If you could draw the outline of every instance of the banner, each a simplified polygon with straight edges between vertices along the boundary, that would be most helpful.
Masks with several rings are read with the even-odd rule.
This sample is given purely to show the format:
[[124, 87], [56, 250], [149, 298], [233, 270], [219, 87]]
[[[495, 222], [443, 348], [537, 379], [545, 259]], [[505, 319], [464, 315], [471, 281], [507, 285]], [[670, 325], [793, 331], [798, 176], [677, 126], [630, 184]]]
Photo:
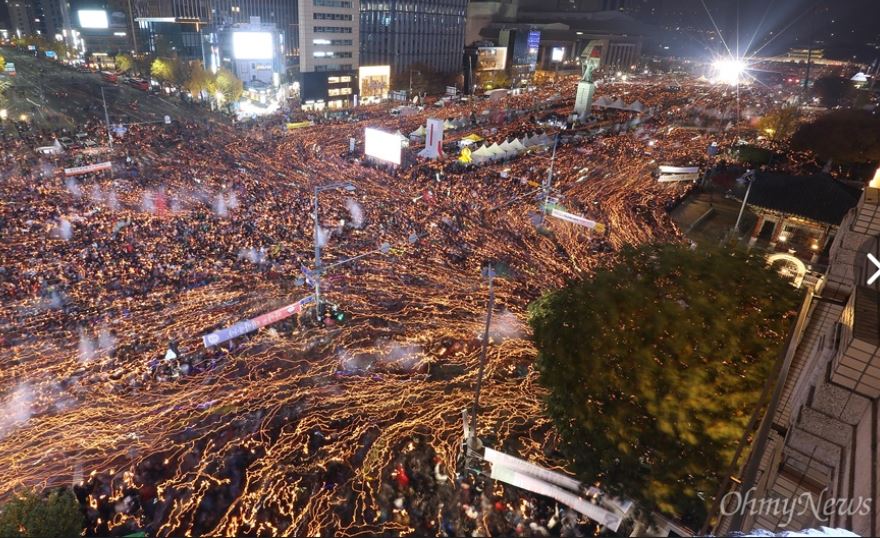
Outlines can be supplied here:
[[291, 123], [287, 123], [286, 126], [287, 130], [296, 130], [296, 129], [308, 127], [313, 125], [313, 122], [309, 121], [300, 121], [302, 122]]
[[84, 155], [97, 155], [111, 151], [109, 147], [105, 146], [98, 146], [96, 147], [86, 148], [80, 149], [80, 153]]
[[490, 463], [504, 466], [514, 471], [521, 472], [550, 483], [567, 488], [575, 492], [581, 491], [581, 483], [572, 478], [553, 471], [551, 471], [532, 463], [486, 447], [484, 450], [484, 459]]
[[658, 182], [664, 182], [697, 181], [701, 178], [699, 173], [694, 173], [692, 174], [660, 174], [658, 178]]
[[302, 311], [303, 307], [314, 301], [314, 296], [308, 296], [300, 301], [252, 319], [240, 322], [228, 327], [203, 336], [203, 343], [206, 348], [209, 348], [251, 332], [289, 317]]
[[621, 524], [621, 517], [575, 494], [527, 474], [511, 469], [500, 464], [492, 464], [491, 478], [556, 500], [568, 506], [592, 520], [616, 532]]
[[699, 167], [678, 167], [662, 165], [659, 168], [659, 173], [664, 174], [698, 174], [700, 170]]
[[598, 233], [603, 233], [606, 227], [602, 224], [558, 209], [553, 209], [550, 216], [594, 230]]
[[103, 163], [98, 163], [79, 167], [65, 168], [63, 173], [67, 176], [83, 175], [84, 174], [92, 173], [104, 170], [109, 170], [113, 167], [111, 162], [101, 162]]

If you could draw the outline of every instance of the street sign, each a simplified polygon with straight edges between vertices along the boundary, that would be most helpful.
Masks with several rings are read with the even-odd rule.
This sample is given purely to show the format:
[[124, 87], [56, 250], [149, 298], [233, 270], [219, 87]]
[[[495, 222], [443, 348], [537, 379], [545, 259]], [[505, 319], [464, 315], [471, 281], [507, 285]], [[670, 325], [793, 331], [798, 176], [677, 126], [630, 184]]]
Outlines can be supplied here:
[[605, 225], [558, 209], [553, 209], [550, 214], [550, 216], [575, 224], [582, 226], [602, 234], [605, 230]]
[[287, 318], [302, 311], [303, 308], [314, 301], [314, 296], [309, 296], [292, 304], [252, 319], [240, 322], [228, 327], [203, 336], [203, 344], [207, 349], [232, 339], [254, 331], [258, 329], [277, 322]]
[[112, 163], [108, 161], [109, 162], [105, 162], [82, 166], [79, 167], [65, 168], [64, 171], [65, 176], [72, 176], [85, 174], [112, 169]]
[[171, 123], [171, 118], [169, 115], [165, 115], [164, 118], [164, 122], [166, 125], [170, 125]]

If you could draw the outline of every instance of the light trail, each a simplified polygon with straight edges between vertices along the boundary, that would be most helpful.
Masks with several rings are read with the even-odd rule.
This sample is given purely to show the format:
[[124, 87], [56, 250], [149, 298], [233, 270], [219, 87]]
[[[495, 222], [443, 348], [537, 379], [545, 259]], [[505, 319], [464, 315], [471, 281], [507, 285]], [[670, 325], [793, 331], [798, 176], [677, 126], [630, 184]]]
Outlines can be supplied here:
[[[663, 119], [645, 132], [603, 136], [591, 142], [559, 146], [556, 181], [567, 208], [609, 225], [608, 237], [595, 237], [568, 223], [551, 222], [552, 238], [536, 233], [527, 214], [536, 208], [522, 179], [541, 181], [548, 163], [540, 152], [470, 172], [455, 172], [448, 161], [393, 175], [346, 159], [349, 135], [361, 136], [364, 125], [414, 129], [426, 116], [395, 118], [376, 116], [360, 123], [316, 126], [289, 133], [264, 130], [243, 133], [215, 125], [209, 134], [191, 127], [181, 144], [154, 127], [135, 127], [117, 150], [154, 160], [145, 178], [85, 181], [79, 200], [60, 179], [38, 182], [30, 173], [8, 173], [0, 188], [6, 235], [0, 249], [7, 271], [0, 282], [5, 295], [0, 314], [0, 407], [20, 388], [28, 404], [21, 421], [0, 425], [0, 497], [22, 487], [70, 484], [78, 470], [100, 482], [89, 499], [120, 499], [128, 488], [139, 488], [140, 499], [157, 499], [137, 517], [160, 534], [360, 535], [417, 531], [406, 515], [379, 519], [396, 456], [430, 447], [448, 474], [454, 474], [461, 437], [461, 410], [472, 402], [486, 292], [479, 283], [480, 266], [487, 260], [506, 262], [513, 276], [497, 281], [498, 324], [489, 349], [479, 433], [484, 442], [554, 469], [555, 435], [543, 412], [525, 310], [532, 299], [611, 260], [622, 245], [680, 238], [665, 207], [685, 193], [684, 186], [659, 184], [650, 176], [658, 161], [687, 163], [703, 161], [709, 137], [679, 130], [662, 136], [649, 148], [646, 136], [685, 116], [685, 104], [720, 107], [728, 101], [717, 89], [694, 85], [686, 98], [666, 90], [660, 82], [639, 87], [605, 84], [603, 91], [643, 101]], [[321, 330], [287, 320], [217, 350], [201, 350], [201, 335], [295, 301], [307, 290], [292, 285], [311, 249], [310, 189], [328, 181], [353, 181], [366, 218], [365, 229], [345, 228], [333, 236], [324, 256], [327, 264], [353, 256], [385, 240], [395, 244], [415, 231], [425, 238], [391, 256], [365, 258], [328, 278], [327, 296], [349, 314], [346, 323]], [[170, 339], [180, 340], [181, 353], [209, 368], [177, 379], [156, 380], [149, 365], [161, 358]], [[322, 201], [322, 225], [328, 228], [347, 216], [342, 193], [326, 192]], [[548, 91], [510, 99], [511, 108], [528, 109], [558, 91], [571, 96], [576, 78]], [[524, 116], [501, 125], [492, 142], [535, 128]], [[70, 241], [50, 236], [49, 231], [63, 214], [73, 223]], [[241, 248], [266, 248], [268, 261], [261, 265], [240, 258]], [[111, 513], [100, 532], [123, 526], [131, 516]], [[162, 190], [169, 201], [167, 210], [156, 208], [154, 193]], [[433, 202], [413, 204], [413, 198], [432, 188]], [[446, 167], [442, 184], [433, 179], [436, 166]], [[564, 113], [570, 99], [548, 108]], [[54, 290], [66, 306], [46, 300]], [[511, 168], [510, 180], [499, 179], [504, 168]], [[487, 210], [513, 197], [508, 206]]]

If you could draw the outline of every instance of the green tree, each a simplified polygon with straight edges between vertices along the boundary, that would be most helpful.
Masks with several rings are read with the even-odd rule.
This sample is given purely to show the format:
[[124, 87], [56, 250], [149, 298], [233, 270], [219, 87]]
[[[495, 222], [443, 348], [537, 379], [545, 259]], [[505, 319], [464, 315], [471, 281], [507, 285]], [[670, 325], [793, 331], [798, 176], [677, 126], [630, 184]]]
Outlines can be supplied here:
[[5, 57], [1, 55], [0, 56], [0, 71], [2, 71], [5, 67]]
[[197, 98], [202, 92], [209, 91], [211, 86], [213, 77], [212, 73], [204, 68], [203, 64], [199, 61], [195, 61], [191, 65], [189, 76], [184, 83], [184, 88], [190, 93], [193, 98]]
[[31, 491], [15, 496], [0, 507], [0, 536], [9, 537], [29, 537], [64, 538], [72, 536], [78, 536], [82, 533], [84, 519], [77, 500], [69, 490], [60, 491], [55, 490], [47, 495], [41, 495]]
[[848, 79], [836, 76], [826, 76], [818, 78], [814, 83], [812, 90], [814, 95], [818, 97], [823, 105], [830, 108], [840, 105], [843, 100], [850, 95], [854, 89], [852, 84]]
[[530, 306], [530, 320], [539, 354], [537, 363], [541, 382], [549, 391], [546, 404], [574, 470], [586, 483], [600, 482], [607, 491], [633, 499], [644, 509], [656, 510], [694, 526], [700, 525], [757, 402], [764, 382], [771, 373], [797, 303], [797, 291], [755, 257], [729, 250], [694, 250], [678, 245], [653, 245], [623, 250], [614, 266], [597, 271], [593, 277], [544, 296]]
[[787, 139], [794, 133], [800, 120], [801, 116], [799, 108], [795, 106], [784, 106], [784, 107], [774, 110], [759, 119], [758, 124], [759, 130], [768, 135], [770, 139], [775, 141]]
[[238, 101], [242, 96], [244, 89], [243, 82], [235, 76], [233, 72], [226, 68], [220, 68], [217, 72], [215, 78], [215, 90], [221, 93], [226, 103], [232, 103]]
[[843, 164], [872, 164], [880, 161], [880, 118], [866, 111], [850, 110], [838, 110], [819, 116], [815, 121], [801, 125], [792, 138], [792, 146], [796, 149], [812, 151], [824, 159], [830, 159]]
[[115, 63], [117, 71], [124, 73], [131, 71], [134, 67], [134, 59], [130, 55], [126, 54], [119, 54], [115, 56]]
[[150, 70], [151, 76], [156, 79], [163, 82], [169, 82], [173, 80], [174, 76], [174, 67], [170, 59], [164, 58], [156, 58], [152, 63]]

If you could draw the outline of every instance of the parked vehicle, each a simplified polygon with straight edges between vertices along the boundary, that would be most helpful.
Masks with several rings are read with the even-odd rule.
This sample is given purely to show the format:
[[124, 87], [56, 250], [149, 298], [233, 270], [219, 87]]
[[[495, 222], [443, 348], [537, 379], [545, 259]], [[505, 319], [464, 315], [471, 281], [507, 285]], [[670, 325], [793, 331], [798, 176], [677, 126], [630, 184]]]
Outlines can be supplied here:
[[131, 79], [128, 84], [133, 87], [142, 91], [149, 91], [150, 85], [148, 81], [141, 79]]
[[105, 71], [101, 73], [101, 74], [104, 81], [114, 84], [117, 84], [119, 79], [118, 74], [109, 71]]

